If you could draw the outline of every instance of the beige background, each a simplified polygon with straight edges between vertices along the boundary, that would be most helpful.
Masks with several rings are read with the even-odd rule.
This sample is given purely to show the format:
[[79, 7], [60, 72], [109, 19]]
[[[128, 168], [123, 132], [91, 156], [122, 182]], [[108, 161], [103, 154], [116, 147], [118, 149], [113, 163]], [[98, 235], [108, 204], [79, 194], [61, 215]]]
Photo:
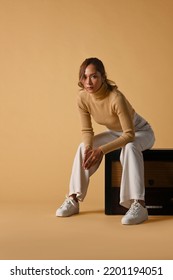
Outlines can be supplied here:
[[[62, 202], [67, 191], [72, 162], [77, 146], [81, 140], [80, 123], [76, 105], [78, 70], [81, 63], [86, 57], [95, 56], [103, 60], [109, 78], [114, 80], [133, 105], [137, 112], [146, 118], [153, 126], [156, 136], [155, 148], [172, 148], [173, 139], [172, 126], [173, 121], [172, 108], [173, 99], [172, 92], [173, 38], [173, 0], [167, 0], [59, 0], [0, 0], [0, 202], [11, 205], [15, 203], [50, 203], [52, 214], [58, 205]], [[99, 209], [104, 207], [104, 163], [92, 179], [90, 188], [86, 202]], [[94, 125], [96, 134], [105, 128]]]
[[[172, 94], [173, 32], [173, 2], [168, 0], [100, 0], [90, 1], [76, 0], [72, 1], [66, 0], [0, 0], [0, 126], [0, 175], [1, 201], [53, 201], [57, 199], [67, 191], [72, 162], [77, 145], [81, 141], [80, 124], [76, 104], [77, 83], [79, 66], [86, 57], [96, 56], [102, 59], [105, 64], [108, 76], [115, 81], [139, 113], [143, 115], [153, 126], [157, 139], [155, 147], [163, 148], [172, 147], [173, 140], [172, 125], [173, 121], [172, 108], [173, 99]], [[94, 193], [102, 192], [103, 178], [101, 170], [97, 178]], [[104, 129], [96, 127], [96, 132]]]

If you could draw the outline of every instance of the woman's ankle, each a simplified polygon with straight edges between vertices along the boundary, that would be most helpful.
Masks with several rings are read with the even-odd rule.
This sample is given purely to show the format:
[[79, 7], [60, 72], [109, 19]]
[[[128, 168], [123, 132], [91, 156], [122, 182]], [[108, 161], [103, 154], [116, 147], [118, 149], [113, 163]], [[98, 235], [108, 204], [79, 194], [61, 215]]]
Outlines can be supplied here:
[[73, 194], [68, 197], [70, 197], [74, 198], [72, 199], [75, 200], [77, 202], [78, 202], [77, 195], [75, 194]]
[[146, 207], [145, 202], [144, 200], [138, 200], [139, 203], [145, 208]]

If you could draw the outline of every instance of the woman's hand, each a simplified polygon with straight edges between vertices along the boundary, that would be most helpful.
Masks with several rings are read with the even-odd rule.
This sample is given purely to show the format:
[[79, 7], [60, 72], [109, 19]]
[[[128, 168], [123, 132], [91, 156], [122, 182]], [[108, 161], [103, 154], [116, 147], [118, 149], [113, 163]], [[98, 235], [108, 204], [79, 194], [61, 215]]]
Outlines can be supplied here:
[[99, 162], [100, 163], [103, 157], [103, 153], [101, 149], [100, 148], [94, 149], [90, 148], [92, 147], [87, 147], [84, 154], [83, 168], [85, 169], [89, 169], [97, 163]]

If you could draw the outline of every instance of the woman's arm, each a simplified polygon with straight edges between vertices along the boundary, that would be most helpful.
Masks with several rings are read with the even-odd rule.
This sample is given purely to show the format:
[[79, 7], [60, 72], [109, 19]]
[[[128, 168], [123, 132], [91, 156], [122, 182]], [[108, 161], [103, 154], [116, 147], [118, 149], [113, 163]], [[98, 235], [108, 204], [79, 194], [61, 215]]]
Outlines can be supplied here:
[[77, 103], [80, 116], [81, 124], [82, 140], [85, 146], [85, 147], [89, 147], [88, 146], [92, 148], [93, 144], [93, 139], [94, 133], [92, 125], [91, 116], [85, 104], [82, 103], [81, 99], [78, 98], [78, 102]]
[[128, 143], [133, 141], [135, 137], [135, 130], [133, 120], [134, 114], [134, 110], [130, 104], [122, 94], [120, 93], [116, 98], [114, 103], [112, 105], [112, 109], [113, 113], [117, 115], [118, 117], [122, 132], [121, 136], [110, 142], [104, 145], [100, 146], [100, 148], [104, 154], [106, 154], [112, 151], [120, 148], [124, 146]]

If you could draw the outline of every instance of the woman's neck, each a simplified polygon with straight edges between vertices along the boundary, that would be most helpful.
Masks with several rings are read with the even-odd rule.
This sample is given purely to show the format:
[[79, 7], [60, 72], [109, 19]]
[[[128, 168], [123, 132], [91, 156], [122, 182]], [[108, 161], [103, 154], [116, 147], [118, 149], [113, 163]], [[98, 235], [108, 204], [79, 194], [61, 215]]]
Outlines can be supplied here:
[[96, 99], [103, 99], [107, 96], [108, 92], [108, 87], [106, 83], [103, 83], [99, 89], [99, 90], [93, 93], [92, 92], [92, 97]]

